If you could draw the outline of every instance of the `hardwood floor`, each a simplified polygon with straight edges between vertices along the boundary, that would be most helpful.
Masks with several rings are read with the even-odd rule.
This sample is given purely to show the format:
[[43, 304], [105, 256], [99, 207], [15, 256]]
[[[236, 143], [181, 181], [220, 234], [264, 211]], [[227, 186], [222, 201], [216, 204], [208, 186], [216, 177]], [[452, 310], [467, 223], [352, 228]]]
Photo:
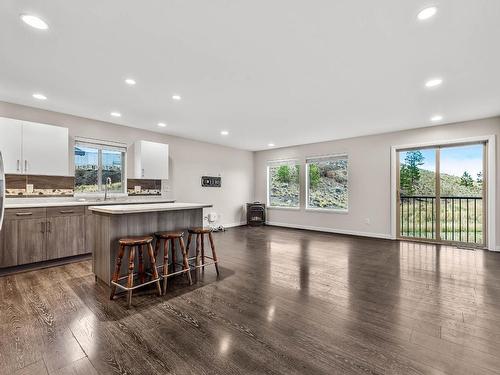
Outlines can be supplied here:
[[372, 239], [272, 227], [254, 228], [240, 227], [215, 235], [222, 277], [217, 281], [214, 266], [208, 267], [195, 285], [189, 287], [184, 276], [170, 282], [167, 296], [157, 297], [154, 288], [135, 292], [132, 309], [127, 309], [124, 296], [110, 302], [108, 287], [94, 282], [90, 261], [86, 261], [0, 278], [0, 374], [293, 374], [500, 374], [500, 254], [424, 244]]

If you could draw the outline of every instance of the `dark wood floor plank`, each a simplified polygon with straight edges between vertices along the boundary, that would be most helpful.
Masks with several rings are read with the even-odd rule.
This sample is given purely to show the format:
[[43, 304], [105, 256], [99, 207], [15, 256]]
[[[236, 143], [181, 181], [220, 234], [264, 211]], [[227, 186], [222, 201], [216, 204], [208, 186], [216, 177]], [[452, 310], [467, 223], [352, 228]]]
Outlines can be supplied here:
[[382, 240], [272, 227], [248, 228], [242, 227], [215, 234], [222, 277], [218, 280], [213, 266], [193, 276], [197, 283], [189, 287], [184, 277], [172, 279], [166, 296], [157, 297], [153, 288], [134, 292], [133, 307], [127, 310], [124, 297], [110, 302], [107, 286], [94, 281], [89, 260], [0, 278], [0, 373], [37, 374], [261, 374], [494, 374], [499, 372], [498, 346], [500, 342], [500, 255], [486, 252], [462, 250], [446, 246]]

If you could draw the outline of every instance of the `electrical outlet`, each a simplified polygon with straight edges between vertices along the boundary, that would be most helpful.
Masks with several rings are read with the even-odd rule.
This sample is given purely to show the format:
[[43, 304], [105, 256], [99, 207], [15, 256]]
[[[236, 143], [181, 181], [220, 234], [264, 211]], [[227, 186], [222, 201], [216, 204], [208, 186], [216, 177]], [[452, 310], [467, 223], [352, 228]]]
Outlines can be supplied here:
[[34, 191], [34, 185], [32, 184], [26, 184], [26, 191], [28, 194], [32, 194]]
[[134, 192], [137, 194], [141, 193], [142, 188], [140, 187], [142, 186], [134, 186]]
[[370, 218], [365, 218], [365, 223], [366, 225], [370, 225]]

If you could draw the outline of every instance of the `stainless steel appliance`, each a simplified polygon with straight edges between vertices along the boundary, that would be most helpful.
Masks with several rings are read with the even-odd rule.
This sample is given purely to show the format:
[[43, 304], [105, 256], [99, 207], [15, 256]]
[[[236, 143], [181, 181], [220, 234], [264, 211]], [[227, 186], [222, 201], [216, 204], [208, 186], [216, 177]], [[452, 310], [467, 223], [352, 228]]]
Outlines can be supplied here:
[[0, 229], [2, 228], [5, 206], [5, 177], [4, 172], [3, 161], [1, 151], [0, 152]]

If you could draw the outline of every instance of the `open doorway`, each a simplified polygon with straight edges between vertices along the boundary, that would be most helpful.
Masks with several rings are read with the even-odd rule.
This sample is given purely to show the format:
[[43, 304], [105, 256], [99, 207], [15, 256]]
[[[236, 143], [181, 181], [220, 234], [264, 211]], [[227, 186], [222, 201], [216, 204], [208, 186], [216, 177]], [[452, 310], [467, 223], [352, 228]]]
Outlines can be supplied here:
[[397, 237], [401, 239], [419, 240], [444, 243], [452, 243], [463, 246], [485, 248], [487, 236], [487, 189], [486, 185], [487, 171], [486, 155], [488, 146], [486, 142], [403, 149], [396, 150], [397, 175], [397, 227]]

